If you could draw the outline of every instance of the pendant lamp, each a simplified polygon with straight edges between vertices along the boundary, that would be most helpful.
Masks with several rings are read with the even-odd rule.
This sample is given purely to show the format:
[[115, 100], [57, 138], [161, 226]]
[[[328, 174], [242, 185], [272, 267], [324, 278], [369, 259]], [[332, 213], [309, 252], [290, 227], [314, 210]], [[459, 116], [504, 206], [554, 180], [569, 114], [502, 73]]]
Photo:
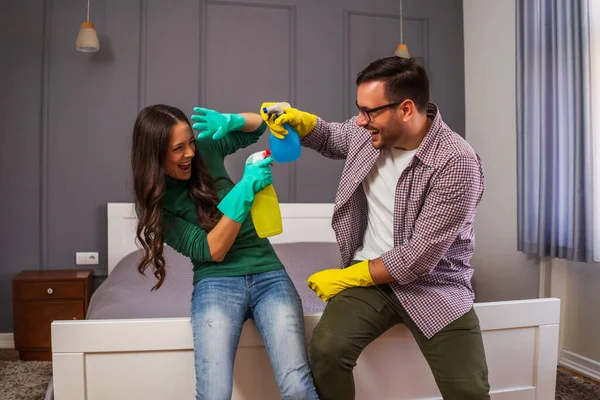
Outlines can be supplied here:
[[397, 45], [394, 54], [396, 56], [404, 58], [409, 58], [411, 57], [407, 45], [403, 43], [403, 19], [402, 4], [402, 0], [399, 1], [400, 11], [400, 44]]
[[76, 44], [76, 50], [83, 52], [97, 52], [99, 49], [99, 42], [96, 30], [93, 23], [89, 21], [90, 0], [88, 0], [87, 14], [87, 18], [86, 22], [82, 23], [77, 37]]

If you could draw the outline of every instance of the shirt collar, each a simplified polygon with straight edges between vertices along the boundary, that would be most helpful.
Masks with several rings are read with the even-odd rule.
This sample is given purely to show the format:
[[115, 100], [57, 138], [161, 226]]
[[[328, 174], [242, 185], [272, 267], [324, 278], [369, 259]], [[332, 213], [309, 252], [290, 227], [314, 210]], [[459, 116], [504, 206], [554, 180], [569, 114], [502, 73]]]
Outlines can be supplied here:
[[173, 188], [180, 187], [184, 187], [188, 185], [189, 180], [181, 180], [173, 178], [167, 175], [165, 175], [165, 179], [166, 187], [167, 190]]
[[442, 127], [442, 118], [437, 105], [433, 103], [429, 103], [427, 111], [427, 117], [432, 120], [432, 123], [422, 142], [417, 149], [415, 156], [418, 159], [424, 164], [431, 167], [434, 165], [435, 159], [435, 145], [438, 135], [438, 134]]

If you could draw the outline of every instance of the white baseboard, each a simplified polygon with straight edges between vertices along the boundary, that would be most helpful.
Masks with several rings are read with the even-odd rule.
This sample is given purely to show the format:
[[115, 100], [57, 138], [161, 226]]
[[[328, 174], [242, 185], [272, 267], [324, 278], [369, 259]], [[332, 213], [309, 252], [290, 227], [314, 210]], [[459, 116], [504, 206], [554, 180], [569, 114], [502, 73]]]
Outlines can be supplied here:
[[567, 350], [562, 350], [561, 355], [559, 362], [559, 365], [572, 370], [582, 375], [592, 379], [596, 381], [600, 382], [600, 362], [587, 358]]
[[13, 333], [0, 333], [0, 348], [4, 348], [13, 349], [14, 347]]

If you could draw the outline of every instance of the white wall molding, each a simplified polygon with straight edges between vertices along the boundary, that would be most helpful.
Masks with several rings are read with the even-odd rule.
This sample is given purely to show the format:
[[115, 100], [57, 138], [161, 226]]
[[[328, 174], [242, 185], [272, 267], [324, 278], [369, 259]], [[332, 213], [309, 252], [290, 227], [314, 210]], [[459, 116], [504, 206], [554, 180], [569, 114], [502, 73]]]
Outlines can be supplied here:
[[558, 355], [560, 358], [561, 352], [564, 348], [565, 336], [565, 332], [567, 328], [566, 319], [569, 279], [568, 261], [561, 259], [553, 259], [549, 262], [551, 266], [550, 271], [550, 297], [560, 298], [561, 302], [560, 321]]
[[13, 349], [14, 347], [14, 342], [13, 333], [0, 333], [0, 348]]
[[[592, 98], [590, 110], [591, 129], [594, 133], [592, 136], [592, 142], [593, 154], [597, 155], [600, 151], [600, 111], [600, 80], [597, 72], [600, 71], [600, 51], [597, 50], [600, 45], [600, 4], [596, 1], [589, 1], [589, 8], [590, 49], [590, 61], [592, 73], [590, 74], [591, 98]], [[594, 178], [593, 199], [600, 199], [600, 177], [596, 171], [600, 171], [600, 157], [592, 157]], [[600, 206], [598, 201], [594, 201], [593, 220], [593, 228], [594, 232], [600, 232]], [[595, 262], [600, 262], [600, 240], [594, 240], [593, 251], [593, 258]]]
[[562, 350], [559, 363], [562, 366], [594, 380], [600, 382], [600, 362], [585, 357], [567, 350]]
[[551, 277], [551, 261], [542, 260], [538, 263], [540, 271], [539, 279], [538, 296], [540, 298], [544, 298], [551, 297], [550, 289]]
[[540, 272], [539, 283], [539, 298], [545, 298], [550, 297], [559, 298], [561, 303], [558, 356], [560, 359], [564, 346], [566, 323], [566, 316], [568, 292], [569, 280], [569, 265], [568, 261], [561, 259], [555, 259], [545, 258], [539, 261]]

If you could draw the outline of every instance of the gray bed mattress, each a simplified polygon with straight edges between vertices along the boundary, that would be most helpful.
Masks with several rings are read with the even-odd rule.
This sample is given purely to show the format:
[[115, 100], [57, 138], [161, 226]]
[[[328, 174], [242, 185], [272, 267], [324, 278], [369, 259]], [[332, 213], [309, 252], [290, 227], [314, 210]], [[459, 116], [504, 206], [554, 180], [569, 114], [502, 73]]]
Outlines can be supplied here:
[[[189, 317], [191, 296], [193, 286], [192, 265], [189, 259], [169, 247], [165, 246], [164, 254], [167, 266], [167, 276], [160, 289], [154, 291], [150, 289], [157, 283], [156, 279], [149, 270], [142, 276], [136, 269], [142, 252], [138, 251], [129, 254], [116, 265], [112, 272], [93, 294], [88, 310], [87, 319], [157, 318], [166, 317]], [[312, 273], [322, 269], [339, 267], [339, 252], [336, 243], [305, 242], [307, 243], [273, 244], [274, 248], [285, 267], [300, 295], [305, 312], [321, 312], [325, 305], [307, 285], [306, 280]]]

